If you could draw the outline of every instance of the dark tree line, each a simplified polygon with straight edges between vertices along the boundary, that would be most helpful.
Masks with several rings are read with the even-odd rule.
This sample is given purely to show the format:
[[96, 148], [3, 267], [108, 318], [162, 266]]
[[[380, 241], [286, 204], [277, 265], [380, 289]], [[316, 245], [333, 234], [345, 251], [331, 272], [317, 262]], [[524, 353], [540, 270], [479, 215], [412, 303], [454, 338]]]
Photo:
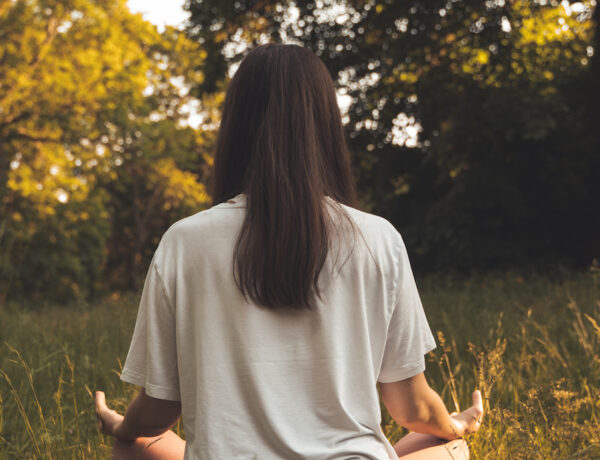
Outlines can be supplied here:
[[[187, 0], [191, 19], [185, 31], [168, 28], [163, 32], [128, 10], [126, 0], [0, 0], [0, 306], [12, 299], [61, 301], [139, 288], [159, 238], [172, 222], [206, 208], [214, 142], [224, 95], [232, 71], [251, 46], [268, 41], [294, 42], [311, 48], [324, 60], [341, 93], [362, 208], [389, 218], [403, 234], [416, 267], [429, 270], [553, 265], [558, 261], [586, 268], [599, 253], [600, 111], [599, 8], [590, 0], [569, 3], [552, 0], [335, 0], [299, 1]], [[203, 121], [198, 127], [187, 124], [187, 106], [198, 102]]]
[[[363, 206], [386, 216], [398, 227], [413, 250], [417, 264], [424, 268], [462, 268], [512, 266], [524, 263], [542, 263], [559, 260], [584, 266], [599, 252], [600, 145], [598, 138], [599, 76], [597, 51], [599, 10], [586, 1], [566, 7], [559, 2], [438, 0], [426, 1], [229, 1], [189, 0], [186, 7], [192, 15], [187, 34], [207, 49], [204, 72], [209, 78], [196, 89], [200, 93], [221, 90], [217, 83], [226, 79], [228, 66], [244, 57], [244, 41], [252, 46], [265, 41], [293, 41], [311, 48], [324, 60], [338, 84], [351, 99], [347, 124]], [[407, 138], [406, 128], [422, 131]]]

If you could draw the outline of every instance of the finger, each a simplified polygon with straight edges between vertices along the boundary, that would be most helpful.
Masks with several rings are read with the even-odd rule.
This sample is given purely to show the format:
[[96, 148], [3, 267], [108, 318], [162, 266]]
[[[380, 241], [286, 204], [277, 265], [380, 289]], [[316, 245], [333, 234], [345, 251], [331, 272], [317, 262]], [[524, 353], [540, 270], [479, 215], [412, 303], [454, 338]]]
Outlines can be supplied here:
[[102, 413], [107, 409], [105, 400], [105, 396], [104, 392], [100, 391], [96, 391], [95, 396], [95, 401], [96, 417], [99, 419], [103, 418], [102, 417]]
[[452, 416], [453, 416], [458, 414], [459, 413], [455, 411], [450, 414]]
[[481, 392], [477, 390], [473, 392], [472, 397], [473, 405], [479, 413], [480, 418], [483, 414], [483, 408]]
[[105, 396], [104, 392], [100, 391], [96, 391], [95, 396], [95, 400], [96, 408], [102, 408], [106, 407]]

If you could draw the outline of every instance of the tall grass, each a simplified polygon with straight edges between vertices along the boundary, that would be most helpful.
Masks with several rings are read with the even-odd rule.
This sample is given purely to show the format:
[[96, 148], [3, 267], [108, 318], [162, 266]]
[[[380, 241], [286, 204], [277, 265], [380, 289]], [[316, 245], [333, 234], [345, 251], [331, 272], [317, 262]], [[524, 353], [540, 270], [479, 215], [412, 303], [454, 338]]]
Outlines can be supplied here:
[[[486, 413], [482, 427], [477, 434], [467, 437], [472, 457], [478, 459], [600, 459], [600, 279], [596, 268], [589, 273], [551, 279], [534, 276], [526, 277], [508, 274], [494, 277], [474, 278], [458, 283], [442, 279], [426, 279], [422, 288], [423, 302], [427, 309], [430, 322], [438, 335], [438, 348], [429, 355], [428, 375], [434, 387], [440, 392], [450, 408], [458, 411], [470, 402], [470, 394], [476, 387], [482, 391]], [[404, 433], [386, 416], [384, 431], [394, 440]]]
[[[481, 388], [486, 412], [482, 428], [477, 434], [467, 437], [473, 459], [599, 459], [600, 454], [600, 274], [596, 267], [587, 274], [565, 274], [554, 278], [510, 273], [464, 279], [436, 276], [418, 280], [421, 294], [430, 323], [438, 338], [438, 348], [428, 355], [427, 375], [431, 385], [439, 391], [450, 409], [459, 410], [469, 403], [472, 389]], [[132, 296], [91, 305], [35, 309], [20, 305], [0, 311], [0, 430], [0, 458], [87, 459], [108, 458], [111, 440], [98, 433], [93, 406], [93, 389], [103, 389], [116, 410], [123, 411], [136, 389], [118, 380], [122, 360], [127, 352], [137, 309], [137, 297]], [[384, 413], [383, 429], [393, 442], [405, 433]]]
[[135, 319], [137, 298], [132, 296], [122, 299], [107, 301], [94, 306], [76, 305], [68, 307], [47, 307], [40, 309], [12, 306], [0, 313], [0, 389], [0, 420], [0, 458], [88, 459], [109, 458], [110, 440], [98, 433], [93, 404], [93, 389], [105, 390], [115, 408], [123, 410], [136, 390], [117, 379], [121, 368], [120, 360], [126, 355]]

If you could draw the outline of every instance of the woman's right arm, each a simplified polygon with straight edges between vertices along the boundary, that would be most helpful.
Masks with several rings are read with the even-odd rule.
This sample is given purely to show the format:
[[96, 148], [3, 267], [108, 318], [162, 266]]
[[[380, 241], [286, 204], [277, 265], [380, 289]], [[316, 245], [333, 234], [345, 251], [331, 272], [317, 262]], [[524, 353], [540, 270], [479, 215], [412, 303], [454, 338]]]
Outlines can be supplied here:
[[382, 398], [385, 405], [393, 419], [399, 424], [412, 431], [429, 434], [448, 440], [460, 438], [467, 434], [476, 432], [480, 427], [483, 409], [480, 391], [473, 392], [473, 405], [462, 413], [450, 415], [439, 395], [429, 386], [423, 372], [413, 377], [401, 381], [385, 383], [380, 382]]

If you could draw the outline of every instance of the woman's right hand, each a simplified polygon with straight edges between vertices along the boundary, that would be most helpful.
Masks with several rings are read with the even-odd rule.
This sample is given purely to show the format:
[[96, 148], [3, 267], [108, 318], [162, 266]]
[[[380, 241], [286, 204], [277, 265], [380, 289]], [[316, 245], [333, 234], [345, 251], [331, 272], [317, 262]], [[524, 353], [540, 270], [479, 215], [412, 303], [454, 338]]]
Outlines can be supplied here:
[[428, 384], [423, 372], [409, 378], [394, 382], [380, 382], [381, 392], [383, 401], [390, 414], [397, 423], [412, 431], [432, 435], [442, 439], [453, 440], [475, 432], [480, 428], [483, 411], [482, 399], [480, 391], [475, 391], [472, 396], [473, 400], [472, 406], [463, 412], [456, 414], [450, 414], [440, 396]]
[[452, 413], [451, 417], [454, 423], [454, 428], [460, 438], [467, 434], [475, 433], [480, 428], [482, 419], [484, 413], [481, 394], [479, 390], [476, 390], [472, 395], [472, 406], [465, 410], [459, 413]]

